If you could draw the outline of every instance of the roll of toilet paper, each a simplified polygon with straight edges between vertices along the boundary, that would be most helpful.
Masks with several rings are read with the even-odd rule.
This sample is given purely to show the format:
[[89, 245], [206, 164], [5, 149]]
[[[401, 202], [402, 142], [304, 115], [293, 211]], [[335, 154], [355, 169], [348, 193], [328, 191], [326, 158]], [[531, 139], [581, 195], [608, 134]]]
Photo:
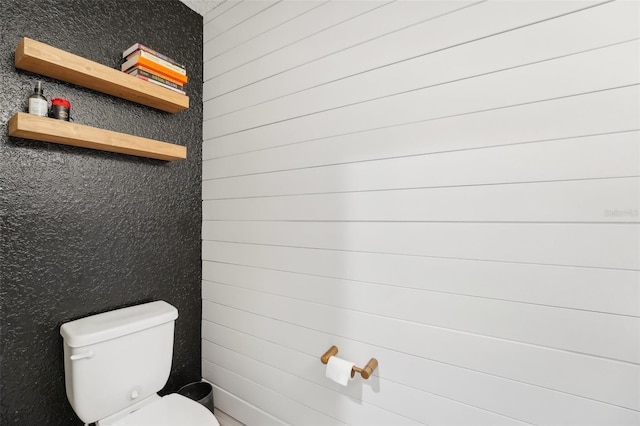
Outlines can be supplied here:
[[328, 361], [326, 371], [326, 377], [344, 386], [347, 385], [349, 380], [352, 379], [352, 369], [355, 365], [353, 363], [335, 356], [331, 356]]

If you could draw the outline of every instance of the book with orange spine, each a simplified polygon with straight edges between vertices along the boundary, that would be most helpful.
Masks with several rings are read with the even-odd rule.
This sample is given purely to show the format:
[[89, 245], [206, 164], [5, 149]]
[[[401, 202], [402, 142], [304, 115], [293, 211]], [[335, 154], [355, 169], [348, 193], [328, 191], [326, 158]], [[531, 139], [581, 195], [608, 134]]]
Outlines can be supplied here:
[[186, 69], [178, 66], [155, 55], [143, 50], [137, 50], [126, 57], [125, 61], [128, 61], [137, 57], [142, 57], [152, 61], [158, 64], [174, 71], [182, 75], [186, 75]]
[[134, 66], [142, 66], [161, 76], [165, 76], [170, 77], [170, 80], [182, 85], [186, 84], [188, 81], [188, 77], [184, 75], [178, 73], [146, 58], [141, 56], [137, 56], [126, 62], [121, 65], [121, 70], [125, 72], [130, 68]]

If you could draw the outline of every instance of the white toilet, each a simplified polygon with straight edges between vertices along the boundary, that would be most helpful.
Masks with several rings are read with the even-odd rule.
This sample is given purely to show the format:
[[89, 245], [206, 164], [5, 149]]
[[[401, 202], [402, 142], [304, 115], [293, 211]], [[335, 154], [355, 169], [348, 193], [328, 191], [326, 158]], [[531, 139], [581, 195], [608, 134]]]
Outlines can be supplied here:
[[157, 301], [91, 316], [66, 323], [61, 326], [60, 332], [64, 340], [64, 360], [66, 391], [69, 402], [80, 419], [86, 423], [96, 422], [100, 426], [142, 425], [155, 426], [219, 426], [218, 421], [208, 409], [197, 402], [178, 394], [170, 394], [161, 398], [157, 393], [167, 382], [171, 368], [173, 348], [174, 323], [178, 315], [177, 309], [166, 302]]

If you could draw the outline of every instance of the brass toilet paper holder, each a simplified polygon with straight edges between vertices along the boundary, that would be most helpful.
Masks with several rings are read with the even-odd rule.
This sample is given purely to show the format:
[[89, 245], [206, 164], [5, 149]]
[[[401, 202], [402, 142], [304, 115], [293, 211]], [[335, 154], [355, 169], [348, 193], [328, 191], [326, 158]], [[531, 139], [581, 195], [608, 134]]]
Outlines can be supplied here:
[[[378, 361], [374, 358], [371, 358], [364, 368], [360, 368], [355, 366], [352, 368], [351, 375], [352, 379], [356, 372], [361, 374], [363, 379], [368, 379], [371, 375], [378, 365]], [[335, 345], [330, 348], [322, 355], [320, 359], [323, 364], [327, 364], [330, 358], [338, 353], [338, 349]]]

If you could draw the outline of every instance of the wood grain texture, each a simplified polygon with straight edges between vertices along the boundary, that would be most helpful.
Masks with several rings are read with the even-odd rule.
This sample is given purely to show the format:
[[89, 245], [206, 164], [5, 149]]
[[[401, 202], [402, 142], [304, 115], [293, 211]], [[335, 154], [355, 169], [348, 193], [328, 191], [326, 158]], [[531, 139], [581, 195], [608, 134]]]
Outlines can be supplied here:
[[78, 124], [60, 120], [23, 113], [18, 113], [9, 120], [9, 136], [44, 141], [106, 151], [171, 161], [175, 160], [186, 159], [186, 147], [159, 141]]
[[75, 84], [101, 92], [168, 112], [175, 113], [189, 108], [189, 97], [142, 80], [117, 70], [35, 40], [24, 37], [15, 51], [15, 67]]

